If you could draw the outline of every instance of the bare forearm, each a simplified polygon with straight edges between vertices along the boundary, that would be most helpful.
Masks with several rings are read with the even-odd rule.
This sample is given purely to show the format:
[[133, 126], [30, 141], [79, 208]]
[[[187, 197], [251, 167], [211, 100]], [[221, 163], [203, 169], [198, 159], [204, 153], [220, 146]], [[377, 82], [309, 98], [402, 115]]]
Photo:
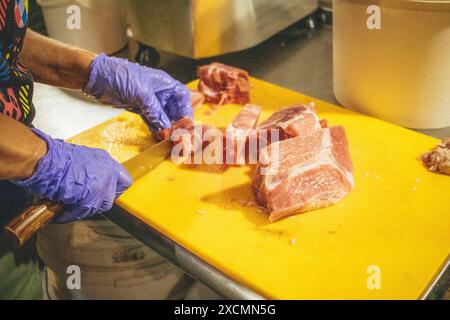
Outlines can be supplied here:
[[0, 180], [23, 179], [30, 177], [33, 173], [39, 161], [47, 152], [47, 143], [41, 139], [32, 132], [29, 128], [18, 122], [4, 115], [0, 114], [0, 131], [1, 135], [0, 144]]
[[22, 52], [20, 58], [32, 73], [36, 81], [47, 84], [77, 90], [81, 90], [88, 80], [90, 65], [96, 55], [89, 51], [70, 46], [38, 34], [30, 30], [28, 30], [26, 35]]

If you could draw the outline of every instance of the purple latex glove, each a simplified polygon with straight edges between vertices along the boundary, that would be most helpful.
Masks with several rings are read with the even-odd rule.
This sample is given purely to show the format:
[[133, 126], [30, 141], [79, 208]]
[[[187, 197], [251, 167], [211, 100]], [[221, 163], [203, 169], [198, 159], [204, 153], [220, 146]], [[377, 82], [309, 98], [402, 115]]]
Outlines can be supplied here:
[[30, 178], [20, 181], [16, 180], [11, 182], [21, 187], [26, 187], [33, 193], [53, 201], [61, 202], [67, 205], [65, 212], [54, 221], [60, 223], [66, 223], [90, 217], [97, 213], [102, 213], [110, 210], [115, 199], [125, 191], [131, 184], [132, 180], [125, 169], [104, 150], [96, 149], [73, 145], [50, 137], [36, 129], [32, 129], [34, 133], [43, 139], [48, 144], [48, 152], [40, 161], [36, 170]]
[[180, 82], [174, 79], [163, 71], [142, 66], [124, 59], [109, 57], [102, 53], [94, 59], [91, 65], [91, 69], [88, 82], [83, 90], [85, 94], [92, 96], [101, 102], [111, 104], [118, 108], [124, 108], [141, 115], [144, 120], [151, 130], [155, 132], [171, 127], [171, 123], [185, 117], [193, 117], [193, 113], [192, 108], [189, 89]]

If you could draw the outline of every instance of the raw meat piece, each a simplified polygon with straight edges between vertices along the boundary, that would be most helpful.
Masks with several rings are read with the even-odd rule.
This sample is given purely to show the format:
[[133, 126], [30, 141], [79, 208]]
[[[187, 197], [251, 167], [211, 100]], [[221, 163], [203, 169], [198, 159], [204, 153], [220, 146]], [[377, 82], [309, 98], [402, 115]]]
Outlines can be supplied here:
[[[313, 105], [308, 106], [306, 105], [296, 105], [287, 107], [275, 113], [257, 127], [260, 129], [270, 130], [279, 129], [279, 139], [282, 140], [292, 137], [302, 136], [305, 137], [313, 134], [322, 128], [322, 124], [317, 115]], [[323, 126], [327, 126], [327, 122], [323, 122]]]
[[322, 119], [321, 121], [320, 119], [320, 124], [322, 128], [328, 128], [329, 126], [328, 120], [326, 119]]
[[242, 130], [246, 131], [249, 129], [253, 129], [255, 128], [262, 110], [260, 106], [252, 104], [246, 104], [238, 114], [233, 120], [231, 124], [234, 130]]
[[254, 192], [258, 202], [270, 212], [270, 221], [276, 221], [293, 214], [320, 208], [334, 204], [350, 193], [354, 186], [352, 161], [350, 157], [346, 135], [343, 126], [322, 129], [307, 137], [301, 136], [273, 143], [261, 151], [261, 157], [255, 172], [253, 183]]
[[[251, 133], [256, 126], [262, 110], [261, 106], [250, 104], [246, 104], [228, 127], [225, 133], [223, 143], [224, 153], [223, 158], [226, 164], [239, 164], [241, 165], [249, 163], [249, 144], [248, 140]], [[256, 160], [257, 151], [255, 155]]]
[[189, 130], [193, 129], [194, 125], [194, 121], [192, 118], [186, 117], [185, 117], [173, 123], [171, 128], [169, 128], [156, 132], [155, 136], [157, 141], [162, 141], [168, 139], [171, 135], [174, 130], [182, 128], [185, 129]]
[[450, 137], [438, 144], [435, 149], [422, 155], [420, 158], [423, 162], [426, 167], [432, 172], [450, 175]]
[[206, 131], [210, 129], [208, 126], [196, 124], [190, 128], [181, 128], [187, 130], [187, 132], [175, 135], [173, 130], [171, 136], [173, 147], [174, 149], [178, 144], [183, 143], [181, 151], [178, 155], [181, 156], [186, 156], [190, 155], [193, 156], [205, 149], [210, 143], [209, 141], [204, 141], [203, 138]]
[[200, 67], [198, 71], [199, 83], [198, 88], [201, 93], [205, 95], [206, 102], [220, 105], [228, 103], [247, 104], [250, 100], [250, 93], [249, 74], [245, 71], [241, 69], [214, 62], [214, 63]]
[[192, 108], [194, 111], [200, 107], [202, 106], [205, 101], [205, 96], [201, 93], [197, 91], [193, 91], [192, 89], [191, 94], [191, 98]]
[[[191, 118], [185, 117], [173, 123], [172, 127], [167, 129], [162, 130], [156, 133], [155, 136], [157, 141], [162, 141], [166, 139], [171, 138], [175, 130], [180, 129], [184, 129], [188, 131], [189, 136], [181, 136], [177, 139], [172, 141], [173, 147], [183, 142], [183, 138], [189, 140], [189, 144], [187, 141], [186, 145], [189, 149], [191, 154], [194, 154], [204, 149], [209, 143], [202, 140], [202, 138], [206, 130], [210, 128], [207, 126], [194, 124], [194, 120]], [[195, 139], [202, 142], [197, 147], [195, 143]], [[179, 155], [181, 156], [187, 155], [183, 152]]]

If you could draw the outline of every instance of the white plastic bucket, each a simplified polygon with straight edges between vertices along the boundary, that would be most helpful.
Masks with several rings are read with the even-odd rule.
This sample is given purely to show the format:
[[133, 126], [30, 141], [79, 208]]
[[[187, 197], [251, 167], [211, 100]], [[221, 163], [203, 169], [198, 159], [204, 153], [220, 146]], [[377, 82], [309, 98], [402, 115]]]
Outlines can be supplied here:
[[[377, 1], [359, 0], [335, 0], [333, 10], [334, 84], [334, 92], [337, 99], [343, 106], [406, 127], [420, 129], [440, 128], [450, 126], [450, 1], [390, 0]], [[381, 24], [376, 28], [370, 26], [371, 16], [376, 18]]]
[[[47, 292], [50, 299], [87, 299], [91, 300], [102, 299], [183, 299], [194, 281], [173, 265], [114, 224], [106, 220], [77, 222], [65, 225], [50, 225], [38, 234], [37, 247], [39, 255], [46, 265], [47, 281]], [[72, 289], [67, 286], [68, 277], [73, 274], [68, 266], [78, 266], [80, 271], [80, 279], [81, 289]]]
[[[126, 5], [125, 1], [119, 0], [37, 0], [42, 10], [47, 31], [49, 36], [57, 40], [98, 53], [105, 52], [103, 53], [111, 54], [119, 51], [125, 47], [128, 41], [126, 33]], [[75, 19], [79, 16], [79, 26], [73, 23]]]

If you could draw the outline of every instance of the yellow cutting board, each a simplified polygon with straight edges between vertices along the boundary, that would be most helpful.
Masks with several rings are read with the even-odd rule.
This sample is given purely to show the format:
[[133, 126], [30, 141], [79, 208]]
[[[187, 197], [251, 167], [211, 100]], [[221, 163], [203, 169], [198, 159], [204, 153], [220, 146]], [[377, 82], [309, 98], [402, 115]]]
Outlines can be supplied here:
[[[166, 161], [137, 182], [116, 203], [141, 220], [208, 262], [235, 280], [267, 298], [289, 299], [418, 299], [448, 258], [450, 251], [450, 177], [430, 173], [416, 160], [417, 156], [435, 146], [438, 140], [327, 103], [256, 79], [251, 79], [253, 88], [251, 101], [264, 107], [262, 120], [278, 109], [290, 104], [315, 102], [320, 116], [329, 120], [331, 125], [342, 125], [346, 128], [355, 169], [356, 188], [346, 199], [331, 207], [297, 215], [275, 223], [270, 223], [266, 214], [246, 205], [253, 197], [250, 186], [252, 171], [250, 167], [231, 168], [224, 172], [220, 167], [203, 165], [195, 168]], [[129, 113], [124, 114], [73, 139], [73, 142], [107, 149], [121, 162], [153, 143], [147, 139], [149, 133], [138, 117]], [[239, 105], [226, 105], [214, 110], [207, 104], [196, 111], [196, 120], [218, 127], [226, 127], [240, 109]], [[107, 141], [112, 132], [118, 136], [125, 132], [130, 137], [111, 144]], [[189, 86], [195, 88], [196, 81]]]

